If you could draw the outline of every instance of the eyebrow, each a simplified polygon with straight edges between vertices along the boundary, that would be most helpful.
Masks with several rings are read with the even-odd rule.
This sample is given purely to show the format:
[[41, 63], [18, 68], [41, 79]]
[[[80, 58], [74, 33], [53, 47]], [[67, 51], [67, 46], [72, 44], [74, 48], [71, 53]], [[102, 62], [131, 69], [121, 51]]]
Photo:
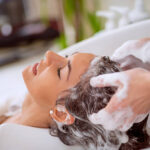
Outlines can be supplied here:
[[68, 81], [69, 79], [72, 68], [71, 65], [70, 60], [69, 60], [67, 65], [69, 70], [67, 78]]

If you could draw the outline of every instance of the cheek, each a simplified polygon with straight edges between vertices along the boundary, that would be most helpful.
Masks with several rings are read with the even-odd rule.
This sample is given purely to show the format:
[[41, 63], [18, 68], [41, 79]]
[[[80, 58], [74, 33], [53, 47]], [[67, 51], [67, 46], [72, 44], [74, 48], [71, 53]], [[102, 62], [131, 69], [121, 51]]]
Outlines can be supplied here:
[[62, 84], [62, 83], [56, 76], [55, 74], [55, 76], [51, 74], [48, 74], [48, 76], [46, 75], [41, 75], [36, 78], [31, 82], [30, 83], [29, 87], [28, 89], [31, 95], [35, 101], [41, 105], [47, 105], [51, 106], [55, 104], [56, 99], [57, 99], [59, 94], [63, 89], [64, 84]]

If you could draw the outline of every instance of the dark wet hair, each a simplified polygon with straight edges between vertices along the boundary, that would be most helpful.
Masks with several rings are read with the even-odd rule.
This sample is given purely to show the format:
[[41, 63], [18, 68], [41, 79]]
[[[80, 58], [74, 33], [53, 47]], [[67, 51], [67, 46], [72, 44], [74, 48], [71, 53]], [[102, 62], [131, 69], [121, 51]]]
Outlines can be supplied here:
[[[89, 67], [88, 71], [82, 76], [80, 82], [73, 88], [69, 90], [69, 94], [66, 96], [57, 100], [57, 104], [65, 105], [70, 114], [75, 117], [75, 122], [71, 125], [66, 125], [56, 126], [50, 130], [65, 144], [68, 145], [80, 145], [87, 149], [95, 149], [104, 148], [106, 142], [108, 147], [114, 148], [122, 150], [138, 150], [142, 148], [146, 148], [150, 146], [150, 138], [146, 131], [146, 127], [147, 117], [144, 121], [135, 124], [125, 133], [116, 130], [114, 131], [108, 131], [104, 129], [101, 125], [95, 125], [90, 122], [88, 118], [89, 114], [97, 113], [98, 111], [106, 106], [112, 96], [115, 92], [117, 88], [115, 87], [94, 88], [90, 86], [90, 78], [101, 74], [105, 74], [109, 73], [118, 72], [122, 70], [117, 63], [111, 60], [107, 57], [103, 57]], [[120, 142], [120, 138], [126, 134], [128, 136], [129, 140], [125, 143]]]

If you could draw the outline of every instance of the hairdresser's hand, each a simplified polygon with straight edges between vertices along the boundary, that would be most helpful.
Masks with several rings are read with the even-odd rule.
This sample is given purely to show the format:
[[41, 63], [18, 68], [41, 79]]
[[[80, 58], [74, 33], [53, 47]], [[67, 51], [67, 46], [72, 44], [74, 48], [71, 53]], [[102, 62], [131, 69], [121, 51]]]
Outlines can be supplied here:
[[132, 55], [136, 57], [141, 59], [144, 62], [150, 62], [150, 38], [146, 38], [144, 39], [134, 40], [130, 40], [126, 42], [120, 47], [116, 50], [115, 51], [111, 58], [112, 60], [117, 61], [118, 59], [122, 59], [126, 57], [127, 56]]
[[146, 116], [149, 113], [150, 109], [150, 72], [146, 70], [138, 68], [130, 70], [127, 71], [109, 74], [101, 75], [97, 77], [92, 78], [90, 84], [94, 87], [103, 87], [114, 86], [118, 87], [117, 91], [116, 92], [112, 97], [110, 101], [106, 107], [98, 112], [89, 116], [90, 121], [94, 123], [95, 124], [99, 124], [103, 125], [105, 129], [112, 130], [119, 129], [117, 130], [123, 131], [127, 131], [133, 124], [134, 123], [141, 122]]
[[114, 60], [120, 64], [120, 66], [124, 71], [127, 70], [139, 67], [145, 69], [149, 70], [150, 72], [150, 63], [146, 62], [148, 63], [145, 62], [145, 63], [140, 59], [132, 55], [127, 55], [129, 56], [123, 57], [125, 58]]

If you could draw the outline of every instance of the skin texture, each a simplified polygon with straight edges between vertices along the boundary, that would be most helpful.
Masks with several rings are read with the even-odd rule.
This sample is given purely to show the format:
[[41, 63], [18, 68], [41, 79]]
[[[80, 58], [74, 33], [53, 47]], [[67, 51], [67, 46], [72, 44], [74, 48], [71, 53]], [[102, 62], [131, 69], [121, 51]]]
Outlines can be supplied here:
[[[94, 57], [95, 56], [91, 54], [87, 54], [77, 53], [67, 58], [62, 57], [51, 51], [46, 52], [46, 58], [45, 60], [41, 60], [37, 68], [37, 75], [34, 75], [32, 71], [32, 66], [27, 67], [23, 72], [23, 77], [26, 85], [32, 97], [37, 103], [38, 104], [44, 107], [49, 109], [53, 108], [55, 104], [55, 100], [60, 96], [63, 91], [74, 86], [80, 80], [80, 76], [86, 71], [88, 67], [90, 62]], [[71, 69], [70, 75], [69, 72], [68, 66], [67, 64], [69, 60], [70, 61]], [[57, 71], [59, 68], [63, 68], [60, 71], [60, 79], [58, 76]]]
[[[150, 66], [149, 62], [144, 62], [134, 56], [130, 55], [130, 51], [134, 46], [135, 52], [137, 54], [144, 45], [145, 44], [150, 41], [149, 37], [146, 39], [138, 40], [131, 44], [130, 46], [130, 42], [125, 48], [127, 49], [120, 49], [113, 54], [115, 55], [111, 58], [114, 60], [120, 63], [120, 67], [121, 66], [123, 70], [131, 69], [131, 70], [118, 73], [110, 74], [109, 76], [112, 76], [112, 82], [110, 83], [107, 82], [107, 76], [103, 75], [103, 77], [99, 76], [95, 78], [91, 79], [91, 85], [95, 87], [99, 87], [114, 86], [118, 87], [117, 91], [111, 99], [107, 106], [101, 111], [92, 117], [101, 118], [102, 113], [106, 112], [110, 118], [111, 116], [114, 121], [116, 121], [113, 123], [117, 126], [113, 127], [116, 129], [123, 130], [128, 130], [133, 124], [136, 120], [139, 115], [147, 114], [150, 110], [150, 102], [149, 100], [150, 96], [149, 92], [150, 88], [150, 72], [146, 70], [150, 70]], [[120, 90], [124, 88], [125, 86], [123, 82], [116, 77], [116, 80], [115, 77], [117, 75], [122, 76], [122, 73], [129, 79], [128, 82], [127, 96], [119, 101], [117, 95], [119, 94]], [[131, 116], [126, 118], [126, 114], [129, 112], [124, 111], [124, 112], [121, 110], [129, 110], [125, 108], [131, 108], [131, 109], [133, 113]], [[119, 110], [122, 114], [122, 117], [120, 118], [119, 119], [117, 115], [111, 115], [117, 113]], [[105, 121], [100, 119], [99, 124], [101, 124], [106, 128], [107, 128], [105, 125]], [[123, 58], [122, 57], [121, 53], [124, 53], [126, 50], [128, 54], [129, 55]], [[140, 68], [133, 69], [131, 68], [136, 68], [134, 67], [142, 67]], [[124, 128], [125, 126], [129, 128]], [[114, 56], [118, 56], [117, 58], [115, 57]], [[140, 69], [143, 68], [145, 69]], [[105, 118], [107, 121], [106, 117]]]
[[[91, 54], [81, 53], [76, 53], [71, 56], [67, 58], [62, 57], [51, 51], [46, 52], [46, 58], [45, 60], [41, 60], [37, 67], [37, 72], [36, 76], [33, 72], [33, 66], [29, 66], [24, 70], [22, 74], [23, 74], [24, 81], [29, 92], [26, 97], [24, 101], [23, 107], [21, 113], [6, 121], [8, 122], [12, 122], [20, 124], [38, 127], [43, 127], [47, 128], [52, 122], [51, 118], [49, 114], [50, 109], [52, 109], [55, 107], [56, 99], [59, 97], [63, 96], [62, 92], [76, 85], [80, 80], [81, 75], [85, 73], [88, 68], [90, 64], [90, 63], [95, 56]], [[68, 61], [70, 61], [71, 70], [69, 74]], [[60, 78], [58, 75], [58, 69], [60, 69]]]

